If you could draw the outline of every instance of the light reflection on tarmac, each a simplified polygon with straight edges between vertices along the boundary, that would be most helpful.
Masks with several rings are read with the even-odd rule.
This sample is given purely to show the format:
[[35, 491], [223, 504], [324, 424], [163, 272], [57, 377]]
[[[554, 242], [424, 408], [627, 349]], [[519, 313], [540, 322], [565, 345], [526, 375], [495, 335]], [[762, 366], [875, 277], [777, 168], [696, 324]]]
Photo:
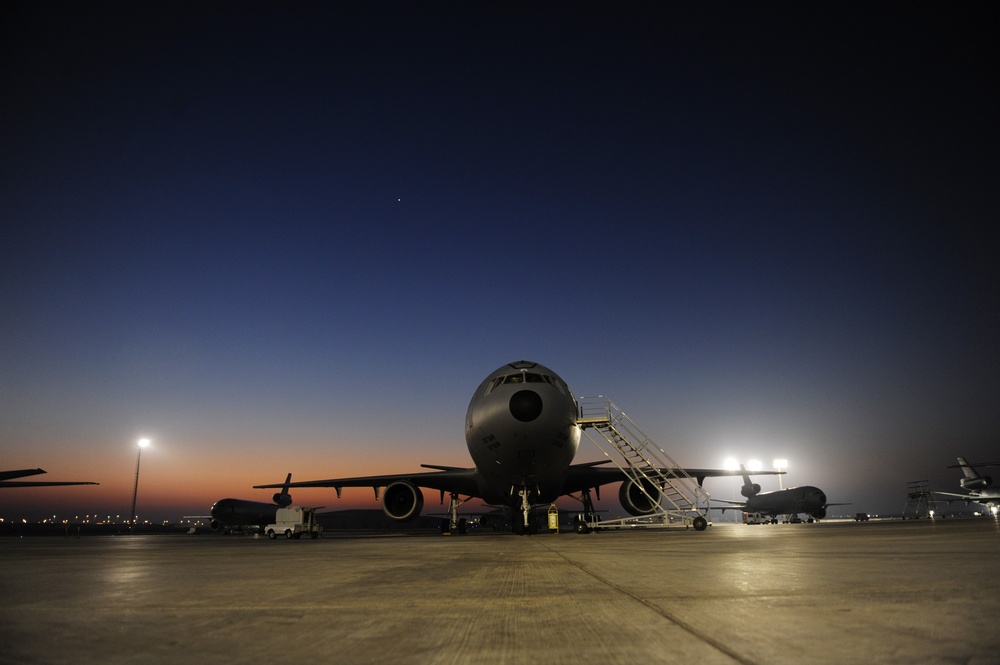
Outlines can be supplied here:
[[994, 518], [891, 522], [755, 525], [716, 524], [704, 532], [651, 530], [528, 536], [479, 533], [467, 536], [325, 537], [316, 541], [206, 535], [0, 538], [0, 663], [262, 663], [309, 659], [341, 663], [745, 663], [969, 663], [1000, 663], [1000, 639], [993, 627], [1000, 604], [1000, 577], [996, 573], [1000, 526]]

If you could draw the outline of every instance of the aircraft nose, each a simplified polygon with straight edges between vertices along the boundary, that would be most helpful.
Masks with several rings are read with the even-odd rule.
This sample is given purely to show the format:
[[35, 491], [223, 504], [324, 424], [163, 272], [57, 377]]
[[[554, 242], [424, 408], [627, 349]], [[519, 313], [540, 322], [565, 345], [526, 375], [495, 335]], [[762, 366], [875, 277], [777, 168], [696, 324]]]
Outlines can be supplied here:
[[514, 418], [522, 422], [530, 422], [538, 418], [542, 411], [543, 405], [541, 397], [535, 392], [531, 390], [521, 390], [516, 393], [510, 398], [509, 405], [509, 409]]
[[223, 514], [227, 511], [232, 511], [232, 499], [223, 499], [218, 501], [211, 507], [210, 511], [211, 517], [217, 517]]

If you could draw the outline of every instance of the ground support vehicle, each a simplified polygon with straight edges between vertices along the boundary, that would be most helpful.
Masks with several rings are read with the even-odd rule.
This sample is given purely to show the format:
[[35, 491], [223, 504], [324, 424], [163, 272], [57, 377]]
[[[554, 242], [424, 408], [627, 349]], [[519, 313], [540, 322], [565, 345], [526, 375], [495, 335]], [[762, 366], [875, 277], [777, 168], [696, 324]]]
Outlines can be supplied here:
[[315, 509], [302, 506], [290, 506], [286, 508], [279, 508], [276, 512], [276, 522], [266, 526], [264, 532], [269, 538], [274, 539], [281, 533], [288, 539], [298, 539], [305, 533], [315, 540], [322, 532], [322, 527], [317, 523]]

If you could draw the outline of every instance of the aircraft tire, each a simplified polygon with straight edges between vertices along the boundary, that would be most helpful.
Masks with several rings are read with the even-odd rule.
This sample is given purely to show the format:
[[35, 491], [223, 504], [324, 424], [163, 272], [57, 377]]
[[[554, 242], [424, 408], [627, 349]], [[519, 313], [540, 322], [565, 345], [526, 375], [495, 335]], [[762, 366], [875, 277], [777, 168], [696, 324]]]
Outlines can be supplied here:
[[700, 515], [693, 520], [693, 526], [696, 531], [704, 531], [707, 527], [707, 521], [704, 517]]

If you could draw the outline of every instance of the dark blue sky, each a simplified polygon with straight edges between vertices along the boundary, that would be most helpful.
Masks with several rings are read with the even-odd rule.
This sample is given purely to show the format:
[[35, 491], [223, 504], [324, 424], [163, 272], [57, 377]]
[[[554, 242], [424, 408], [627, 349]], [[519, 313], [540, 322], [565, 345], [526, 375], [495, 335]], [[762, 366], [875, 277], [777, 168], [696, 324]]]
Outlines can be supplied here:
[[[14, 2], [2, 10], [0, 149], [0, 468], [46, 467], [53, 479], [99, 480], [102, 488], [5, 492], [1, 512], [128, 509], [137, 437], [155, 439], [144, 458], [143, 497], [154, 516], [203, 511], [221, 496], [255, 497], [250, 486], [294, 472], [298, 479], [413, 470], [420, 462], [466, 465], [462, 420], [472, 390], [494, 367], [523, 357], [560, 372], [578, 395], [607, 394], [681, 464], [716, 467], [726, 457], [790, 460], [788, 483], [820, 485], [831, 497], [873, 512], [902, 509], [907, 481], [928, 478], [940, 489], [955, 489], [954, 456], [999, 462], [997, 155], [996, 19], [980, 5], [792, 3], [764, 4], [416, 3], [137, 3], [96, 5]], [[326, 492], [296, 499], [337, 507]]]

